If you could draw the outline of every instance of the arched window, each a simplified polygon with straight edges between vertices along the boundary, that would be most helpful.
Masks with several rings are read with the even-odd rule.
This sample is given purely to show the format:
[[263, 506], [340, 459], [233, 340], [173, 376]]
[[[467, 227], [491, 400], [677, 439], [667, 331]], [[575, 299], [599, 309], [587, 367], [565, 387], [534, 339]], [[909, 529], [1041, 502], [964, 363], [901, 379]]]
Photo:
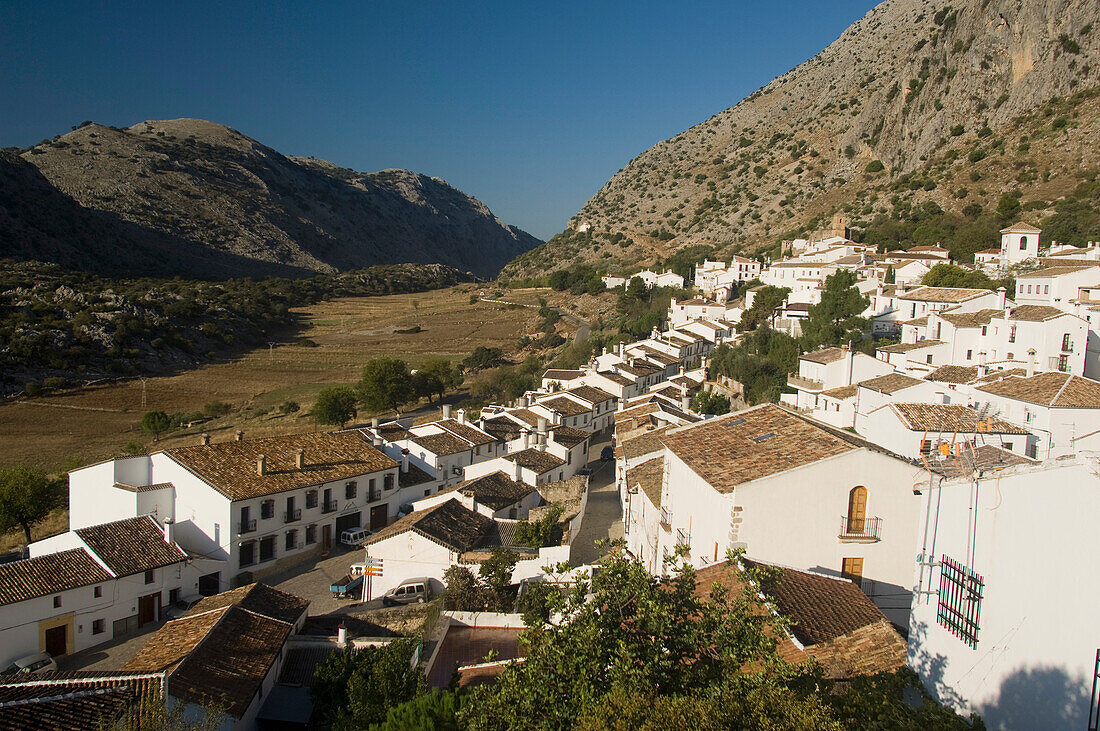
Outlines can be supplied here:
[[1020, 250], [1026, 250], [1027, 246], [1027, 237], [1025, 236], [1021, 236], [1020, 241]]
[[852, 535], [860, 535], [864, 533], [865, 529], [867, 494], [866, 488], [862, 486], [857, 486], [850, 491], [847, 518], [847, 534]]

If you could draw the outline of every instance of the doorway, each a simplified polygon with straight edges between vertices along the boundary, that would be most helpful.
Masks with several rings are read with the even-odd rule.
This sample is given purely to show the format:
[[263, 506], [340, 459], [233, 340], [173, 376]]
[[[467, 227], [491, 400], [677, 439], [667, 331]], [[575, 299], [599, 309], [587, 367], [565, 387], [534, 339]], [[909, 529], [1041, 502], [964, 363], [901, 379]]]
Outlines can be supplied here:
[[330, 551], [332, 547], [332, 524], [326, 524], [322, 526], [322, 550], [326, 553]]
[[388, 505], [384, 504], [370, 508], [370, 530], [375, 531], [386, 527], [388, 522]]
[[161, 600], [159, 591], [156, 593], [140, 597], [138, 601], [138, 628], [155, 621], [159, 618]]
[[66, 654], [67, 644], [67, 625], [53, 627], [45, 630], [44, 635], [45, 651], [53, 657], [57, 657]]
[[211, 596], [220, 592], [220, 571], [206, 575], [200, 576], [198, 582], [198, 589], [201, 596]]

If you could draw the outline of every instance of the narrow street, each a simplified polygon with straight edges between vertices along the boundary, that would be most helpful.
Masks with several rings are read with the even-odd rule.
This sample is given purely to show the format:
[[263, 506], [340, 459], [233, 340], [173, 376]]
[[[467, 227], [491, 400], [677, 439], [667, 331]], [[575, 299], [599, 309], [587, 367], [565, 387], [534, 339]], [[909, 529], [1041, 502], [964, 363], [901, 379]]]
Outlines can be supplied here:
[[592, 472], [590, 479], [588, 499], [585, 514], [579, 534], [571, 541], [570, 564], [575, 565], [593, 563], [606, 554], [607, 549], [596, 549], [595, 542], [601, 539], [616, 539], [624, 536], [620, 499], [615, 483], [615, 460], [601, 462], [600, 457], [601, 450], [610, 444], [611, 431], [607, 430], [603, 439], [590, 447], [589, 453], [593, 458], [588, 465]]

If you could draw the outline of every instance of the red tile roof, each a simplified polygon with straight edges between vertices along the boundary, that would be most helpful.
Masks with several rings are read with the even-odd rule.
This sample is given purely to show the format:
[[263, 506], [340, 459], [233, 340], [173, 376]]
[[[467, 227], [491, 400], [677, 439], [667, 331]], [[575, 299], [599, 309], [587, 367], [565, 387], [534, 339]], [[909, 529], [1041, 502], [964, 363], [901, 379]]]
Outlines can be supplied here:
[[977, 389], [984, 392], [1050, 407], [1065, 408], [1100, 408], [1100, 382], [1079, 376], [1056, 372], [1046, 372], [1027, 377], [1011, 376]]
[[113, 577], [84, 549], [78, 548], [59, 552], [0, 565], [0, 605], [10, 604], [89, 585], [111, 581]]
[[142, 516], [79, 529], [74, 532], [108, 567], [118, 578], [182, 562], [187, 559], [187, 554], [176, 545], [166, 542], [162, 527], [150, 516]]

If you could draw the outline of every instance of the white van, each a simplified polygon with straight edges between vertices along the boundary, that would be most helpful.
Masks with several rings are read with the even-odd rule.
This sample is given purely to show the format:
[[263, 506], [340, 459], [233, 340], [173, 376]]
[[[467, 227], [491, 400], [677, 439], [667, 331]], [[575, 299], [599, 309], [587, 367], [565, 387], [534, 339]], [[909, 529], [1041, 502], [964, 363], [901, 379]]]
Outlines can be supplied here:
[[341, 543], [349, 546], [356, 547], [360, 546], [368, 537], [372, 535], [372, 531], [362, 528], [354, 528], [343, 531], [341, 535]]
[[0, 670], [0, 674], [37, 674], [57, 671], [58, 667], [55, 660], [47, 653], [38, 653], [17, 659], [12, 662], [6, 667]]
[[388, 590], [382, 597], [383, 604], [398, 604], [421, 603], [430, 600], [432, 595], [430, 579], [426, 577], [417, 577], [404, 580], [398, 585]]

